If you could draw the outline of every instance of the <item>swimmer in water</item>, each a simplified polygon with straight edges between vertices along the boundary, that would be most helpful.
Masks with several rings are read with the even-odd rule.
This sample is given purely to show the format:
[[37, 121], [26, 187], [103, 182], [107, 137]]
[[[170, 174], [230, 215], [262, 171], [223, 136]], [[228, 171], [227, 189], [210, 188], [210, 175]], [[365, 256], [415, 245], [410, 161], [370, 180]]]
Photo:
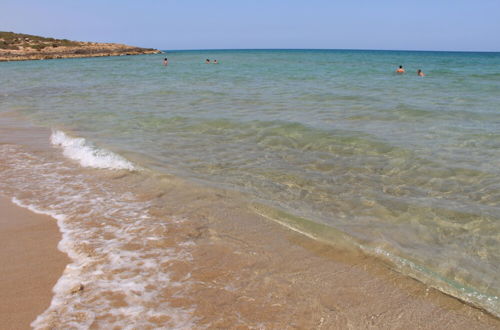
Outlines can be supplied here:
[[218, 61], [215, 59], [213, 62], [213, 64], [218, 64]]
[[405, 71], [402, 65], [400, 65], [398, 69], [397, 68], [396, 73], [403, 74], [401, 73], [405, 73]]
[[417, 75], [421, 77], [424, 77], [426, 75], [422, 72], [423, 71], [419, 69], [417, 72]]
[[163, 64], [164, 66], [168, 66], [168, 59], [166, 58], [164, 58]]
[[209, 64], [210, 63], [210, 59], [206, 59], [205, 62], [205, 64]]

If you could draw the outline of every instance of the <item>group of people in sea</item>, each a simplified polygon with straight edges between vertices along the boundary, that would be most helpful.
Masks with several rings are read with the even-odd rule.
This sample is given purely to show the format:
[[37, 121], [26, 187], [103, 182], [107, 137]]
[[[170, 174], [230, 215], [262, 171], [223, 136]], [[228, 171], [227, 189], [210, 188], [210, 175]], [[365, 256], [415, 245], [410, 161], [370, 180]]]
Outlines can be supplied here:
[[[211, 60], [210, 59], [206, 59], [205, 62], [205, 64], [211, 64], [209, 63], [215, 64], [219, 64], [218, 60], [216, 59], [211, 62]], [[166, 56], [163, 61], [163, 65], [166, 66], [168, 66], [168, 59]]]
[[[395, 72], [398, 74], [404, 74], [405, 72], [405, 70], [402, 65], [399, 65]], [[207, 58], [204, 63], [206, 64], [210, 64], [210, 63], [214, 64], [218, 64], [218, 63], [217, 59], [216, 59], [212, 61], [211, 60]], [[417, 75], [422, 77], [425, 76], [425, 75], [420, 68], [417, 71]], [[164, 66], [168, 66], [168, 58], [165, 57], [163, 63]]]
[[[405, 70], [401, 64], [399, 67], [400, 68], [397, 68], [395, 72], [398, 74], [404, 74], [405, 72]], [[421, 77], [425, 76], [425, 74], [421, 71], [423, 70], [419, 69], [417, 71], [417, 75]]]

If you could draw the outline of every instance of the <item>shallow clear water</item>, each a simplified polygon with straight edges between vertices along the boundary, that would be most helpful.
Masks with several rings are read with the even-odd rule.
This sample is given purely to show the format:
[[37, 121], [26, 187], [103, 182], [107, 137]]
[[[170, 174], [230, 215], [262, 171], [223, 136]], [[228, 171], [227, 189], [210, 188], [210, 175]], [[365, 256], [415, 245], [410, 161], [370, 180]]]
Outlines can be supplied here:
[[[369, 252], [386, 256], [411, 275], [429, 282], [447, 292], [478, 304], [499, 315], [500, 288], [500, 53], [457, 53], [435, 52], [281, 50], [257, 51], [168, 51], [169, 67], [162, 66], [163, 55], [0, 63], [0, 111], [21, 113], [39, 125], [61, 130], [73, 137], [80, 137], [122, 156], [139, 168], [147, 168], [246, 193], [250, 200], [342, 231]], [[400, 63], [408, 70], [404, 75], [393, 74]], [[221, 64], [203, 64], [205, 58], [217, 59]], [[428, 76], [417, 77], [416, 69], [422, 69]]]

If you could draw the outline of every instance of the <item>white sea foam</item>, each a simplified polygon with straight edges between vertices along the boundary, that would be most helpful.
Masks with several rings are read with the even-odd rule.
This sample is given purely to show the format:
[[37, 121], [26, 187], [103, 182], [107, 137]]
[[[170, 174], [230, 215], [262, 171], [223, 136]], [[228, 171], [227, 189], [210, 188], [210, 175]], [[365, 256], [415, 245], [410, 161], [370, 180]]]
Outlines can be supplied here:
[[[163, 246], [157, 243], [167, 238], [169, 226], [176, 225], [176, 222], [152, 217], [149, 213], [149, 202], [140, 200], [131, 192], [121, 192], [110, 189], [107, 181], [101, 181], [87, 175], [68, 163], [48, 161], [44, 157], [27, 152], [18, 147], [0, 144], [3, 166], [0, 170], [0, 193], [11, 196], [14, 203], [37, 213], [51, 216], [56, 219], [63, 237], [58, 247], [70, 257], [71, 261], [53, 289], [54, 294], [50, 307], [31, 324], [35, 329], [58, 328], [72, 329], [105, 328], [153, 328], [158, 326], [154, 319], [164, 320], [164, 326], [173, 329], [193, 328], [192, 306], [183, 308], [171, 306], [168, 297], [163, 296], [162, 288], [182, 288], [190, 285], [190, 277], [173, 281], [165, 267], [174, 260], [190, 261], [189, 245]], [[120, 307], [112, 307], [117, 298], [122, 299]]]
[[74, 138], [69, 136], [62, 131], [58, 130], [53, 130], [50, 138], [52, 144], [63, 148], [63, 154], [70, 159], [77, 160], [82, 166], [87, 167], [110, 169], [124, 169], [132, 171], [136, 169], [134, 165], [123, 157], [105, 149], [99, 148], [83, 138]]

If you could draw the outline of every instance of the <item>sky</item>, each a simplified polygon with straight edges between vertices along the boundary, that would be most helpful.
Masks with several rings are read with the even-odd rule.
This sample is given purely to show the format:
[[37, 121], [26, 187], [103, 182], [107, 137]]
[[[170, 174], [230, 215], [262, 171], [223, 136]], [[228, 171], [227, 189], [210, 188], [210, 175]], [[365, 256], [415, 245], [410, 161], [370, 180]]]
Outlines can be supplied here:
[[195, 49], [292, 49], [378, 49], [411, 50], [479, 51], [500, 51], [500, 0], [328, 0], [257, 0], [249, 1], [227, 0], [143, 0], [139, 1], [125, 0], [0, 0], [0, 31], [8, 31], [81, 41], [114, 42], [166, 50]]

